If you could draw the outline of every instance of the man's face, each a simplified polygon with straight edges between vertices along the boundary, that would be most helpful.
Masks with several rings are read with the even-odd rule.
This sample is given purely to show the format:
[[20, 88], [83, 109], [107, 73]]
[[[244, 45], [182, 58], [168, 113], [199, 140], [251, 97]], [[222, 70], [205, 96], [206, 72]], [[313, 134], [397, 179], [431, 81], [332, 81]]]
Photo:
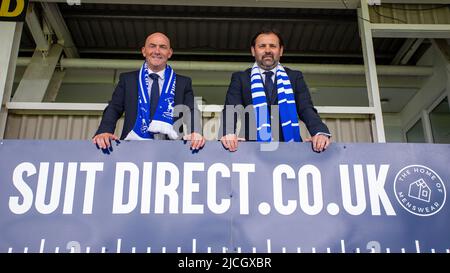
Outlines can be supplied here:
[[270, 70], [274, 68], [278, 63], [283, 53], [283, 47], [280, 45], [278, 37], [275, 34], [272, 33], [268, 34], [261, 34], [256, 38], [254, 47], [251, 47], [252, 55], [254, 56], [257, 63], [260, 67], [266, 70]]
[[170, 41], [167, 36], [161, 33], [155, 33], [148, 36], [146, 40], [145, 45], [141, 51], [147, 62], [147, 64], [152, 71], [157, 72], [165, 69], [167, 61], [172, 56], [173, 52], [170, 45]]

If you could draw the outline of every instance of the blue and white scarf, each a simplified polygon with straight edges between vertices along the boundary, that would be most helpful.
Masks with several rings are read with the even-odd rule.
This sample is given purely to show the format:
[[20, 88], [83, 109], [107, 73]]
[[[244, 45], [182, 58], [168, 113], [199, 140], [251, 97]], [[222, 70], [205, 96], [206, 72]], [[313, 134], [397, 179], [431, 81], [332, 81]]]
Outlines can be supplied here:
[[128, 134], [125, 140], [138, 140], [153, 139], [155, 133], [159, 133], [166, 134], [171, 139], [178, 139], [178, 134], [173, 128], [173, 119], [174, 101], [176, 81], [176, 74], [171, 67], [167, 64], [164, 74], [164, 82], [162, 90], [154, 116], [150, 118], [150, 111], [149, 82], [150, 80], [147, 63], [145, 61], [139, 72], [138, 99], [137, 116], [133, 130]]
[[[280, 120], [282, 127], [283, 135], [285, 142], [295, 141], [296, 142], [301, 142], [300, 130], [293, 91], [289, 78], [281, 64], [278, 64], [275, 77], [276, 81]], [[257, 142], [269, 142], [272, 140], [270, 120], [270, 114], [268, 110], [268, 106], [263, 83], [262, 76], [256, 62], [251, 69], [251, 85], [252, 101], [255, 112], [257, 133]]]

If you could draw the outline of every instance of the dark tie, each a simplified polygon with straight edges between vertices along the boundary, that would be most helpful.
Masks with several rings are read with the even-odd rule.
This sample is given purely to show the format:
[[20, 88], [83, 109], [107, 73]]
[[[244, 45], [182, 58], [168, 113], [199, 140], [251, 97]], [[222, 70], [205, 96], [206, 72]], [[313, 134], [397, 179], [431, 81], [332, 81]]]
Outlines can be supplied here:
[[150, 95], [150, 119], [153, 120], [153, 117], [156, 111], [160, 95], [159, 90], [159, 76], [155, 73], [151, 73], [149, 76], [153, 81], [151, 88]]
[[275, 74], [271, 71], [267, 71], [262, 74], [265, 74], [265, 88], [266, 98], [269, 105], [271, 104], [272, 100], [273, 91], [274, 87], [274, 83], [272, 79], [272, 75]]

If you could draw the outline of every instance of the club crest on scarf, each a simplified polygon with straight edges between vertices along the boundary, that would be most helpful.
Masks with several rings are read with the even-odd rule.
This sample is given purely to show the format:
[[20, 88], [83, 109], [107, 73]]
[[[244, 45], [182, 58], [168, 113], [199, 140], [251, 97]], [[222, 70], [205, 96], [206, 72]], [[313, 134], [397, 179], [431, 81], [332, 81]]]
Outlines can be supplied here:
[[167, 118], [173, 118], [174, 105], [174, 101], [173, 98], [166, 98], [166, 100], [168, 107], [166, 111], [164, 113], [163, 111], [163, 116]]
[[164, 117], [168, 118], [172, 118], [173, 119], [174, 104], [175, 88], [175, 83], [170, 90], [170, 95], [167, 99], [166, 97], [166, 102], [168, 106], [166, 110], [166, 111], [163, 112]]

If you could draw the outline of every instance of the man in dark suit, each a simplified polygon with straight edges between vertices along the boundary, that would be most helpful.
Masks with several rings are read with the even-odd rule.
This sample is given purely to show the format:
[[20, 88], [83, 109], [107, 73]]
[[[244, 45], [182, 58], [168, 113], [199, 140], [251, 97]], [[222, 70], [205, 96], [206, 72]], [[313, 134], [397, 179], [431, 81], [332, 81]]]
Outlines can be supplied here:
[[[114, 134], [117, 120], [125, 113], [124, 125], [120, 139], [142, 139], [149, 138], [164, 139], [164, 133], [150, 131], [151, 123], [155, 121], [158, 114], [158, 108], [164, 109], [159, 112], [162, 121], [158, 124], [167, 125], [162, 117], [173, 111], [174, 107], [184, 105], [190, 109], [191, 133], [184, 136], [185, 140], [191, 141], [190, 149], [197, 150], [204, 146], [206, 140], [200, 134], [199, 121], [195, 122], [194, 96], [190, 77], [166, 73], [174, 71], [166, 63], [173, 53], [169, 39], [166, 35], [157, 32], [150, 35], [146, 38], [145, 44], [141, 50], [146, 62], [140, 70], [121, 74], [117, 85], [110, 101], [104, 111], [100, 125], [93, 139], [94, 144], [103, 149], [111, 147], [111, 140], [119, 140]], [[172, 123], [181, 117], [172, 116], [169, 123], [169, 130], [172, 130]], [[173, 132], [166, 132], [172, 140], [178, 135]], [[174, 78], [172, 87], [169, 91], [170, 82]], [[165, 93], [172, 95], [163, 95]]]
[[[279, 33], [274, 30], [269, 29], [265, 29], [254, 36], [252, 40], [251, 51], [256, 61], [253, 67], [243, 71], [233, 73], [226, 97], [224, 109], [222, 115], [222, 129], [220, 133], [224, 135], [220, 139], [225, 148], [231, 151], [236, 151], [238, 146], [238, 141], [251, 140], [257, 140], [250, 138], [252, 125], [259, 130], [264, 126], [255, 126], [249, 122], [255, 123], [256, 118], [248, 120], [241, 119], [245, 124], [245, 138], [240, 138], [235, 134], [236, 116], [231, 117], [232, 121], [226, 119], [227, 106], [234, 106], [241, 105], [244, 107], [256, 105], [254, 99], [263, 99], [261, 104], [267, 103], [268, 113], [271, 113], [271, 108], [280, 101], [280, 115], [281, 113], [281, 103], [285, 103], [287, 99], [281, 100], [280, 90], [277, 90], [278, 86], [286, 84], [290, 92], [292, 106], [295, 98], [295, 110], [291, 109], [295, 116], [292, 120], [292, 124], [295, 124], [294, 131], [283, 131], [281, 124], [291, 124], [291, 121], [282, 122], [281, 117], [276, 111], [274, 116], [278, 119], [275, 123], [273, 117], [271, 122], [279, 125], [279, 128], [273, 128], [278, 126], [270, 126], [270, 121], [264, 124], [272, 130], [271, 140], [286, 141], [286, 132], [289, 132], [289, 140], [301, 141], [299, 134], [298, 123], [297, 118], [299, 117], [305, 124], [312, 137], [304, 140], [312, 143], [313, 151], [320, 152], [324, 150], [330, 145], [330, 133], [327, 127], [322, 121], [313, 105], [308, 88], [301, 72], [282, 67], [279, 63], [280, 57], [282, 56], [284, 47], [283, 41]], [[274, 135], [274, 129], [279, 129], [279, 135], [278, 140]], [[292, 132], [298, 135], [292, 138]], [[289, 80], [287, 82], [286, 73]], [[285, 95], [283, 90], [281, 95]], [[295, 111], [299, 116], [295, 115]]]

